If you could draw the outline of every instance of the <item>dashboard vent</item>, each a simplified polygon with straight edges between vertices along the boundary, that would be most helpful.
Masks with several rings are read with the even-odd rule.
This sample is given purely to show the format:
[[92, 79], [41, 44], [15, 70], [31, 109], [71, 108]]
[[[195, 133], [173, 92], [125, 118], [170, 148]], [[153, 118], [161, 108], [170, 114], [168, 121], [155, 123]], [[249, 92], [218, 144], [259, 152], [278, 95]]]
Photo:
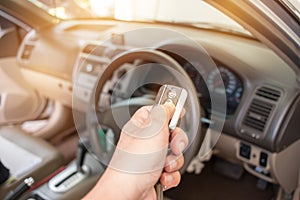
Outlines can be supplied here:
[[243, 124], [247, 126], [257, 130], [261, 132], [265, 131], [264, 130], [270, 115], [273, 109], [273, 105], [269, 103], [262, 101], [261, 101], [257, 99], [253, 99], [247, 113], [245, 118], [244, 119]]
[[89, 44], [87, 45], [83, 48], [82, 52], [86, 54], [92, 54], [98, 56], [103, 56], [104, 53], [106, 49], [106, 47], [104, 46]]
[[260, 88], [256, 91], [256, 95], [260, 97], [261, 97], [274, 101], [278, 101], [278, 99], [279, 99], [281, 95], [280, 91], [276, 90], [266, 87], [262, 87]]

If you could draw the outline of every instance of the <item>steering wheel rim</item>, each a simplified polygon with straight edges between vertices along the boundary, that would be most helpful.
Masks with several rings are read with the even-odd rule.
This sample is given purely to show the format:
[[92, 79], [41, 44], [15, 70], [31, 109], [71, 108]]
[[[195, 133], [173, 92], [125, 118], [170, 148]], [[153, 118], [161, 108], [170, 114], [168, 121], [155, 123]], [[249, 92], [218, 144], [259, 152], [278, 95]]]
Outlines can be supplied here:
[[[138, 49], [140, 50], [129, 51], [122, 54], [116, 58], [109, 64], [98, 78], [95, 86], [91, 96], [90, 106], [87, 118], [87, 128], [89, 133], [91, 149], [98, 159], [98, 155], [103, 158], [103, 153], [99, 147], [101, 145], [101, 141], [98, 140], [97, 133], [93, 129], [92, 123], [99, 123], [98, 118], [96, 113], [94, 113], [97, 109], [100, 99], [100, 95], [106, 82], [110, 79], [115, 71], [125, 63], [129, 63], [137, 59], [146, 60], [150, 62], [158, 63], [163, 65], [168, 66], [175, 70], [183, 76], [188, 87], [187, 89], [188, 93], [188, 100], [191, 106], [190, 112], [186, 114], [191, 116], [192, 121], [196, 124], [196, 130], [195, 137], [191, 137], [193, 141], [189, 141], [189, 145], [184, 154], [185, 159], [185, 163], [180, 172], [183, 173], [187, 167], [190, 162], [199, 150], [202, 143], [204, 137], [201, 128], [200, 119], [201, 113], [199, 100], [194, 86], [191, 80], [180, 64], [174, 59], [170, 56], [163, 52], [153, 49]], [[104, 163], [105, 165], [108, 164], [109, 160], [105, 161], [100, 159], [99, 161]], [[106, 156], [104, 159], [108, 159]]]

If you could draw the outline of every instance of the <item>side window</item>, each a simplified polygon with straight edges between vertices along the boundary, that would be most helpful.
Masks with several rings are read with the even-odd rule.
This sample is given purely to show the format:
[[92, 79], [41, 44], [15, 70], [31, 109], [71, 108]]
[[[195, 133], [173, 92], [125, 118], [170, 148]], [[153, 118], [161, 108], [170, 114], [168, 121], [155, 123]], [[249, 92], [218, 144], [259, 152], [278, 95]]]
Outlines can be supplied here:
[[22, 39], [24, 37], [25, 31], [9, 21], [1, 16], [0, 17], [0, 58], [7, 57], [16, 56], [17, 54], [18, 49]]

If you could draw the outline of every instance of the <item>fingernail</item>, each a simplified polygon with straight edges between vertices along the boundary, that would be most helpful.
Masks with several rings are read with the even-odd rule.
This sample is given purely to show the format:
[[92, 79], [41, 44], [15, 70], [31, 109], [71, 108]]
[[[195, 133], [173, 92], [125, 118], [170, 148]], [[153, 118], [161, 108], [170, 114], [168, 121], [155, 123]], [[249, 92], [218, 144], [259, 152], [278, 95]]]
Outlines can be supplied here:
[[165, 178], [165, 182], [167, 183], [172, 182], [173, 178], [173, 176], [171, 175], [166, 175]]
[[177, 167], [177, 163], [178, 162], [175, 161], [171, 162], [169, 166], [170, 168], [170, 170], [172, 170], [176, 168]]
[[183, 152], [185, 148], [185, 143], [184, 142], [180, 142], [179, 144], [179, 148], [180, 152]]

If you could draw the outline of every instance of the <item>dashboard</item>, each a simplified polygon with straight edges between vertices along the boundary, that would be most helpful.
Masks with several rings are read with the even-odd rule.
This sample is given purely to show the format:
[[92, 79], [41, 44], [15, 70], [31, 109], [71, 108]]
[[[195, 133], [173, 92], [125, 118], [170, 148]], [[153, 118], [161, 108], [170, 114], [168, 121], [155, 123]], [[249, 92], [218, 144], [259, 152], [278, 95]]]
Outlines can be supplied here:
[[[29, 32], [23, 41], [18, 53], [18, 61], [27, 80], [42, 94], [50, 98], [57, 100], [79, 112], [85, 113], [88, 108], [92, 91], [97, 80], [97, 76], [102, 73], [111, 62], [122, 53], [145, 46], [149, 47], [149, 39], [156, 44], [155, 48], [159, 50], [163, 47], [167, 47], [188, 52], [199, 57], [198, 53], [192, 45], [184, 44], [169, 38], [164, 38], [160, 35], [151, 35], [151, 31], [144, 34], [140, 40], [126, 32], [150, 26], [156, 28], [163, 29], [167, 28], [181, 32], [191, 38], [204, 48], [215, 64], [217, 68], [209, 68], [205, 60], [191, 60], [187, 61], [170, 54], [184, 69], [196, 88], [201, 105], [205, 112], [205, 117], [210, 120], [211, 110], [211, 99], [226, 96], [226, 111], [225, 122], [222, 133], [227, 137], [232, 138], [233, 144], [226, 147], [236, 153], [235, 157], [246, 164], [258, 176], [262, 176], [269, 181], [277, 181], [272, 177], [271, 160], [264, 165], [259, 160], [261, 154], [271, 156], [280, 152], [299, 139], [300, 135], [294, 130], [297, 125], [296, 120], [299, 116], [300, 110], [299, 85], [295, 74], [284, 61], [279, 58], [275, 53], [258, 41], [251, 38], [244, 37], [188, 27], [154, 24], [127, 22], [101, 21], [88, 21], [89, 26], [82, 26], [83, 21], [70, 21], [62, 22], [46, 30], [33, 31]], [[255, 171], [258, 166], [271, 173], [262, 175]], [[134, 63], [130, 63], [122, 70], [129, 70], [135, 67]], [[110, 104], [110, 97], [108, 93], [104, 98], [104, 104]], [[116, 80], [124, 71], [120, 71], [110, 80]], [[49, 38], [49, 29], [56, 33]], [[253, 159], [250, 152], [258, 152]], [[122, 86], [126, 89], [127, 85], [123, 82]], [[115, 85], [115, 82], [111, 82], [111, 87]], [[87, 27], [99, 27], [90, 29]], [[161, 43], [162, 39], [166, 43]], [[194, 66], [198, 66], [197, 71]]]
[[[190, 77], [195, 86], [201, 103], [208, 116], [211, 111], [211, 98], [217, 98], [225, 95], [227, 107], [226, 112], [226, 119], [224, 127], [224, 133], [238, 137], [247, 138], [247, 140], [272, 151], [280, 149], [274, 142], [274, 134], [279, 131], [278, 123], [283, 120], [282, 113], [287, 113], [287, 106], [282, 106], [294, 102], [298, 94], [294, 92], [298, 86], [294, 73], [277, 55], [257, 41], [250, 38], [237, 37], [233, 35], [225, 35], [221, 33], [208, 31], [199, 31], [199, 29], [182, 27], [172, 27], [187, 34], [205, 49], [214, 62], [215, 68], [207, 67], [211, 64], [205, 62], [192, 44], [183, 44], [179, 41], [160, 37], [152, 37], [151, 42], [155, 44], [157, 49], [174, 50], [179, 50], [200, 59], [186, 61], [169, 53], [180, 64]], [[98, 76], [114, 58], [123, 53], [130, 50], [150, 45], [147, 39], [154, 33], [144, 33], [144, 39], [136, 40], [134, 35], [126, 34], [126, 30], [141, 28], [148, 25], [141, 23], [131, 23], [121, 22], [117, 25], [113, 22], [103, 20], [103, 36], [94, 29], [90, 30], [80, 24], [83, 22], [70, 21], [61, 23], [54, 27], [56, 35], [50, 39], [46, 33], [33, 31], [25, 37], [18, 54], [18, 61], [28, 75], [37, 72], [43, 77], [43, 83], [39, 82], [42, 78], [30, 79], [41, 93], [61, 101], [67, 105], [72, 106], [72, 101], [78, 101], [78, 109], [82, 111], [86, 110], [89, 98]], [[254, 106], [253, 102], [260, 102], [258, 109], [265, 105], [269, 105], [269, 110], [267, 116], [262, 116], [260, 110], [253, 112], [248, 110]], [[154, 28], [165, 29], [163, 25], [158, 24]], [[94, 25], [98, 27], [101, 26], [101, 21], [96, 21]], [[78, 86], [74, 93], [74, 86]], [[169, 41], [164, 44], [160, 41]], [[121, 34], [119, 29], [124, 30]], [[110, 39], [104, 38], [109, 35]], [[55, 85], [51, 84], [54, 80]], [[45, 84], [48, 79], [49, 83]]]

